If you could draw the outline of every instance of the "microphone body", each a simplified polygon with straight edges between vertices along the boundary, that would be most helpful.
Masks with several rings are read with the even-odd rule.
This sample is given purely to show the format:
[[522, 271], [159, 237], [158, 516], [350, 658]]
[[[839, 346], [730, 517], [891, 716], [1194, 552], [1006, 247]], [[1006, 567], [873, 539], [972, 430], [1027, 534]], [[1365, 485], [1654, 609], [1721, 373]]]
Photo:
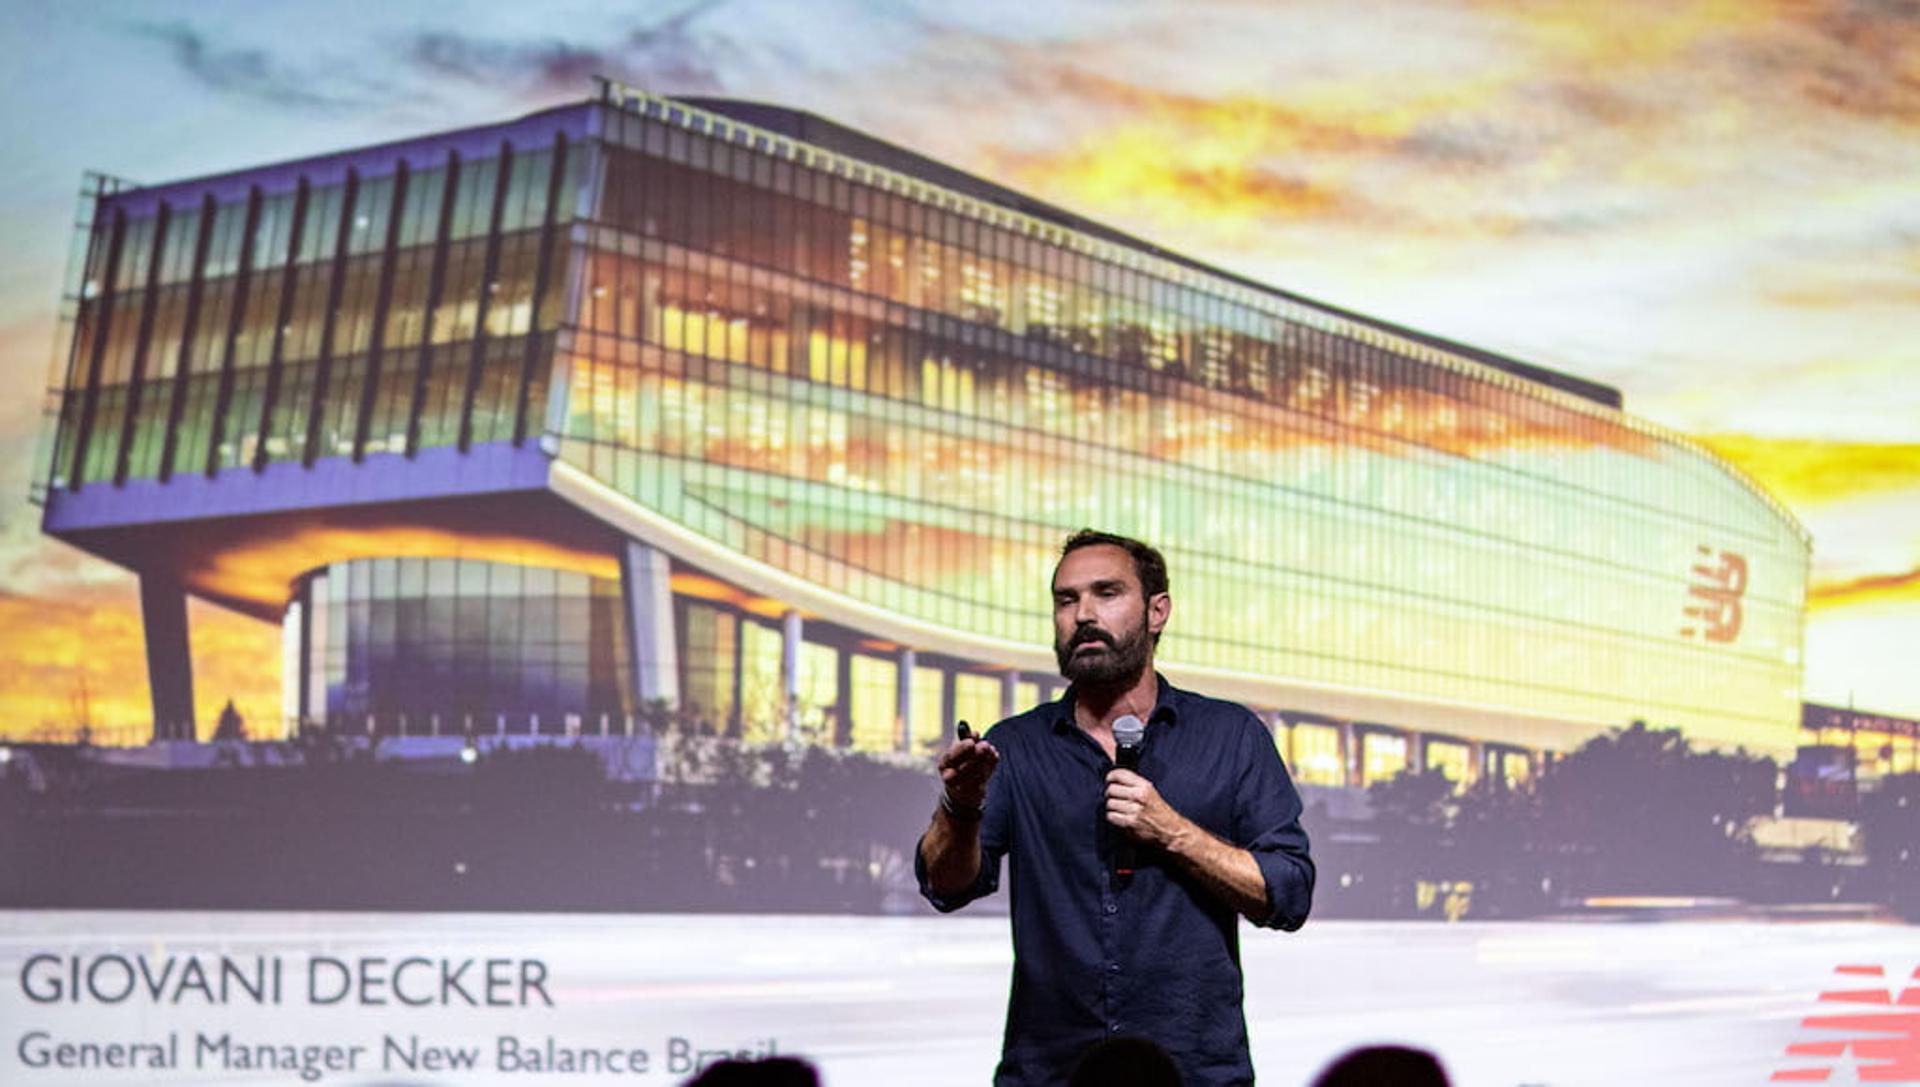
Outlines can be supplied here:
[[[1113, 726], [1116, 748], [1115, 762], [1117, 767], [1137, 772], [1144, 738], [1145, 725], [1136, 715], [1128, 714], [1117, 719]], [[1113, 851], [1114, 872], [1117, 877], [1124, 879], [1132, 876], [1137, 866], [1137, 844], [1129, 832], [1123, 828], [1114, 828], [1119, 833]]]

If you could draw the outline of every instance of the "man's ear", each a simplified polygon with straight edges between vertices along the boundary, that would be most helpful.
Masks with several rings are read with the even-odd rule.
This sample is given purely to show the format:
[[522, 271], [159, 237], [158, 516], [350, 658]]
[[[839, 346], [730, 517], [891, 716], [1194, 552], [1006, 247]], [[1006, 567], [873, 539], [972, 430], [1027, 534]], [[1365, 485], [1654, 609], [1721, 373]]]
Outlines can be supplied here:
[[1172, 605], [1170, 596], [1166, 591], [1154, 595], [1149, 601], [1147, 613], [1148, 627], [1150, 633], [1157, 634], [1161, 632], [1170, 617]]

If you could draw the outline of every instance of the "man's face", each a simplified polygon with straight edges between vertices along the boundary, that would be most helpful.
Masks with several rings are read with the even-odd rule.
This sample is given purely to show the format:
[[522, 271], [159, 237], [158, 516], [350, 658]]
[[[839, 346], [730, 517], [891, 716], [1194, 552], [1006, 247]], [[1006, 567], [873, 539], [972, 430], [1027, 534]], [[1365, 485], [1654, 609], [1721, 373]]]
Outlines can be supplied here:
[[1096, 544], [1071, 551], [1060, 562], [1053, 579], [1055, 647], [1061, 675], [1077, 683], [1104, 685], [1136, 679], [1152, 662], [1154, 636], [1163, 628], [1170, 612], [1170, 600], [1164, 592], [1149, 600], [1144, 596], [1133, 560], [1121, 547]]

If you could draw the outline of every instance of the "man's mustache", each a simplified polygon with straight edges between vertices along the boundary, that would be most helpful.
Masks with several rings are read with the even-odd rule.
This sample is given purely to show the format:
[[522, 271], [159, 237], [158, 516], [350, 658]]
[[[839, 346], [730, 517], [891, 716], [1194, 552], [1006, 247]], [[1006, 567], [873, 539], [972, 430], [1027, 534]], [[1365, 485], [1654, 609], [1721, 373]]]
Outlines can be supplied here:
[[1097, 642], [1112, 648], [1116, 645], [1112, 636], [1096, 628], [1089, 627], [1083, 628], [1074, 635], [1067, 648], [1071, 650], [1085, 644]]

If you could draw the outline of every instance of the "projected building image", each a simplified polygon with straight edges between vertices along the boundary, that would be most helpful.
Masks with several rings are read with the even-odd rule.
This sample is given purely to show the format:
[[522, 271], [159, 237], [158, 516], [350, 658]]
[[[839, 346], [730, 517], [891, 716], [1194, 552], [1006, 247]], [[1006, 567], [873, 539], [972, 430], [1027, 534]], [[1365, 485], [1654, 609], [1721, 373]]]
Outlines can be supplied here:
[[873, 750], [926, 751], [957, 717], [982, 723], [1057, 690], [1046, 583], [1062, 538], [1086, 524], [1141, 536], [1167, 551], [1176, 609], [1159, 656], [1170, 679], [1258, 707], [1301, 780], [1358, 786], [1415, 765], [1517, 778], [1597, 732], [1638, 719], [1681, 727], [1695, 743], [1791, 757], [1797, 739], [1808, 537], [1781, 505], [1698, 445], [1626, 413], [1612, 389], [1252, 283], [809, 114], [744, 102], [669, 99], [607, 82], [593, 99], [505, 123], [156, 187], [103, 184], [76, 255], [72, 343], [53, 382], [40, 491], [47, 531], [139, 574], [158, 738], [192, 738], [194, 712], [184, 601], [190, 593], [286, 626], [289, 727], [355, 734], [625, 734], [662, 707], [754, 741], [793, 738]]

